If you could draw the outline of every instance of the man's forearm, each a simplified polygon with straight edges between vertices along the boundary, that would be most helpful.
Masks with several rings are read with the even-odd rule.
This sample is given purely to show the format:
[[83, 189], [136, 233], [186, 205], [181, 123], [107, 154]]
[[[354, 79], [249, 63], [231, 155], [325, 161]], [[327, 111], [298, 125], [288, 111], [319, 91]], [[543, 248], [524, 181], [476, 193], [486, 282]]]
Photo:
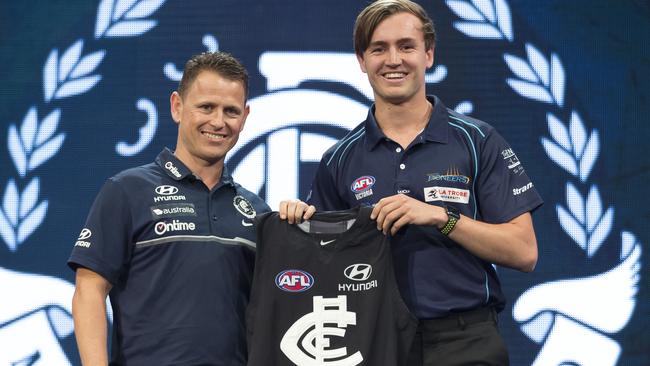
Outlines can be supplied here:
[[537, 261], [538, 251], [530, 214], [526, 213], [506, 223], [500, 224], [490, 224], [478, 221], [465, 217], [459, 220], [449, 237], [464, 247], [473, 254], [492, 263], [526, 272], [532, 271]]
[[72, 308], [75, 330], [75, 335], [83, 366], [96, 366], [100, 365], [104, 366], [108, 364], [107, 337], [106, 298], [111, 286], [105, 280], [95, 273], [81, 267], [77, 272], [75, 291], [72, 301]]

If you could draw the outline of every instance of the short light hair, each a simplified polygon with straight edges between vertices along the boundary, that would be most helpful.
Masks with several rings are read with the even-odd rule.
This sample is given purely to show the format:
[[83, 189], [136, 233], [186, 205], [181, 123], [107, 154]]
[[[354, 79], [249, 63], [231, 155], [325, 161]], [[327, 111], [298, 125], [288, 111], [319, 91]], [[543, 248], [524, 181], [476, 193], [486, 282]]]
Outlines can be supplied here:
[[377, 27], [382, 21], [391, 16], [398, 13], [409, 13], [414, 15], [420, 19], [422, 23], [422, 29], [426, 50], [432, 49], [435, 44], [436, 36], [433, 22], [424, 9], [417, 3], [407, 0], [379, 0], [368, 5], [358, 16], [355, 23], [353, 36], [354, 42], [355, 53], [361, 57], [371, 42], [372, 36]]
[[249, 77], [247, 71], [240, 61], [230, 54], [225, 52], [205, 52], [193, 56], [186, 62], [182, 78], [181, 79], [177, 91], [180, 95], [183, 98], [200, 72], [206, 70], [215, 72], [224, 78], [233, 81], [237, 81], [241, 82], [245, 93], [245, 99], [247, 99], [249, 90]]

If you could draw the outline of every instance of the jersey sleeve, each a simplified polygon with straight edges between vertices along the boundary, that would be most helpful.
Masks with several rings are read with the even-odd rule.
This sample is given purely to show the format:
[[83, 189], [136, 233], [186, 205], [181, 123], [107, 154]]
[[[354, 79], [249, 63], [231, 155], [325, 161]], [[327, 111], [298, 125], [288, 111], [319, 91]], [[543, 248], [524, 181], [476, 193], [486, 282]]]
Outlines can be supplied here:
[[110, 178], [104, 185], [97, 196], [91, 208], [84, 227], [74, 246], [67, 264], [74, 270], [81, 266], [96, 272], [112, 284], [116, 284], [131, 255], [131, 235], [132, 219], [127, 197], [119, 184]]
[[507, 222], [524, 213], [532, 211], [544, 203], [536, 190], [532, 182], [526, 173], [522, 163], [504, 138], [496, 131], [492, 130], [485, 139], [481, 150], [480, 169], [476, 184], [477, 199], [483, 221], [490, 223], [500, 223]]
[[320, 162], [319, 167], [313, 180], [310, 191], [306, 199], [307, 203], [316, 207], [317, 211], [330, 211], [347, 209], [349, 208], [341, 198], [337, 190], [334, 178], [327, 163], [327, 154], [323, 156]]

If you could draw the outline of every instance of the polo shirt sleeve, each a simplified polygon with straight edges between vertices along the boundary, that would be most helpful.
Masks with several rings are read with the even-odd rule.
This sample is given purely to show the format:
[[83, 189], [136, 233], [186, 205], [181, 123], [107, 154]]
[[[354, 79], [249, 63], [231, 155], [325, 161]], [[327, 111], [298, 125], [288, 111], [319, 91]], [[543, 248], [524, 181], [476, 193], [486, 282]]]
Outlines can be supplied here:
[[327, 155], [324, 155], [320, 162], [319, 167], [312, 182], [311, 189], [305, 202], [316, 207], [317, 211], [326, 211], [341, 210], [349, 208], [341, 198], [335, 186], [337, 186], [329, 167], [326, 162], [327, 160]]
[[132, 218], [126, 195], [123, 189], [112, 177], [102, 187], [91, 208], [85, 224], [86, 233], [85, 238], [81, 237], [76, 242], [67, 264], [74, 270], [81, 266], [98, 273], [113, 285], [117, 283], [122, 272], [131, 255], [131, 236]]
[[480, 158], [480, 170], [477, 178], [475, 191], [481, 215], [481, 220], [490, 223], [502, 223], [507, 222], [526, 212], [530, 212], [542, 205], [543, 201], [524, 169], [523, 164], [503, 137], [496, 131], [492, 129], [483, 142]]

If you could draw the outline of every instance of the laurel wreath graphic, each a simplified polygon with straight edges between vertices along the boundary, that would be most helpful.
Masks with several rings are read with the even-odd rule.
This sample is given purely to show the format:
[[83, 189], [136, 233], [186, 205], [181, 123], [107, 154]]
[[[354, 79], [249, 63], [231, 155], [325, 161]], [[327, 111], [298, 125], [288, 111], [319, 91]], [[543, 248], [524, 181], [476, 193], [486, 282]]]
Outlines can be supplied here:
[[[42, 223], [46, 216], [49, 202], [43, 199], [39, 204], [40, 181], [38, 176], [33, 176], [21, 193], [17, 181], [27, 180], [36, 169], [59, 152], [65, 139], [65, 133], [56, 133], [61, 116], [61, 111], [58, 107], [52, 111], [39, 122], [36, 105], [30, 107], [19, 128], [13, 124], [9, 125], [7, 144], [10, 156], [18, 174], [17, 180], [11, 179], [6, 184], [0, 210], [0, 235], [11, 252], [15, 252]], [[75, 42], [60, 55], [58, 49], [52, 49], [43, 68], [43, 81], [44, 103], [48, 104], [53, 101], [86, 93], [98, 84], [102, 78], [100, 74], [94, 74], [106, 54], [106, 50], [99, 50], [83, 56], [84, 40], [80, 39]], [[156, 26], [157, 20], [146, 19], [162, 6], [166, 0], [102, 0], [98, 7], [94, 39], [115, 38], [140, 36]], [[138, 108], [142, 110], [151, 110], [151, 106], [145, 101], [138, 101]], [[123, 146], [118, 145], [118, 151], [131, 152]]]
[[[586, 184], [600, 151], [600, 143], [598, 131], [594, 128], [589, 134], [577, 111], [571, 111], [571, 116], [568, 126], [552, 113], [546, 114], [550, 137], [541, 137], [541, 143], [549, 158], [582, 184]], [[568, 208], [558, 204], [556, 210], [561, 227], [590, 258], [596, 253], [612, 230], [614, 209], [611, 205], [603, 214], [603, 203], [597, 185], [591, 185], [585, 198], [573, 182], [566, 183], [566, 203]], [[564, 102], [565, 78], [564, 68], [557, 54], [551, 54], [549, 61], [533, 44], [525, 43], [526, 60], [506, 53], [503, 57], [508, 67], [517, 78], [509, 78], [505, 81], [520, 96], [540, 102], [553, 104], [562, 109]], [[489, 39], [505, 39], [512, 42], [514, 38], [512, 31], [510, 11], [505, 0], [484, 1], [474, 0], [470, 2], [459, 0], [447, 0], [446, 3], [455, 14], [465, 20], [455, 22], [454, 27], [469, 37]]]
[[[574, 179], [566, 182], [566, 206], [556, 204], [556, 213], [561, 227], [577, 246], [585, 252], [587, 258], [593, 257], [612, 231], [614, 216], [614, 209], [611, 205], [603, 213], [603, 202], [597, 185], [589, 183], [589, 177], [600, 153], [600, 143], [598, 131], [593, 128], [589, 133], [577, 111], [571, 110], [568, 124], [561, 121], [557, 116], [550, 112], [546, 116], [550, 137], [540, 137], [541, 144], [550, 159]], [[532, 44], [525, 43], [526, 58], [508, 54], [503, 55], [504, 60], [514, 77], [507, 78], [506, 82], [516, 93], [525, 98], [563, 108], [566, 76], [560, 58], [554, 52], [548, 58]], [[506, 40], [513, 43], [514, 37], [509, 7], [505, 0], [446, 0], [447, 5], [462, 21], [454, 22], [455, 29], [468, 36], [474, 38]], [[622, 230], [620, 262], [625, 261], [637, 247], [637, 256], [641, 246], [633, 233]], [[634, 285], [635, 289], [639, 279], [638, 266]], [[588, 191], [586, 195], [581, 194], [581, 190]]]

